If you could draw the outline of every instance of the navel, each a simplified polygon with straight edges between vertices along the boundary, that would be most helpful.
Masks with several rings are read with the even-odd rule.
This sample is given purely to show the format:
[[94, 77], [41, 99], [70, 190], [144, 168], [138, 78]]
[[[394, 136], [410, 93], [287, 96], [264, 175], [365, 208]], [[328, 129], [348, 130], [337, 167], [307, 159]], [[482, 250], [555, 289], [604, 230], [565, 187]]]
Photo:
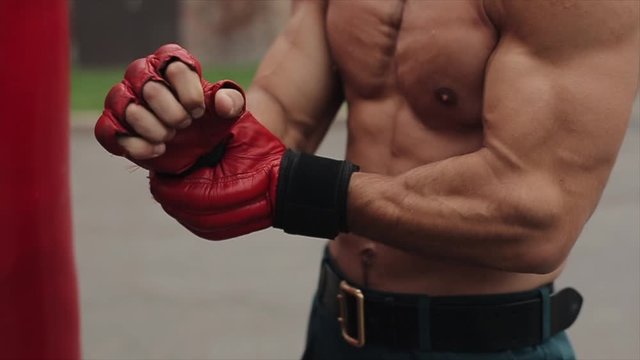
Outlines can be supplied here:
[[438, 101], [445, 106], [449, 106], [448, 107], [457, 105], [458, 99], [458, 97], [456, 93], [452, 90], [446, 87], [441, 87], [435, 90], [435, 96]]
[[376, 253], [374, 244], [370, 244], [370, 245], [366, 247], [360, 251], [363, 280], [363, 285], [368, 288], [369, 285], [369, 275], [370, 269], [375, 259]]

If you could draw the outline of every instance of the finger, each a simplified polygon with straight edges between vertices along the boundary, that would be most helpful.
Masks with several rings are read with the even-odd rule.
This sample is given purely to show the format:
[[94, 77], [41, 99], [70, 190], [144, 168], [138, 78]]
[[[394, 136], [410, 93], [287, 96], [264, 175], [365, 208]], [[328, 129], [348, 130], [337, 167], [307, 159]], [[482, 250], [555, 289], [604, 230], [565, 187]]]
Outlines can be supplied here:
[[173, 61], [167, 68], [165, 72], [165, 77], [169, 83], [174, 89], [182, 106], [191, 114], [193, 118], [198, 118], [202, 116], [205, 110], [204, 93], [198, 74], [192, 70], [185, 64], [179, 61]]
[[233, 118], [239, 116], [242, 111], [244, 107], [244, 98], [242, 94], [238, 91], [233, 89], [221, 89], [216, 92], [214, 102], [215, 106], [215, 110], [218, 116], [225, 118]]
[[142, 90], [144, 99], [149, 107], [156, 116], [159, 119], [166, 125], [173, 128], [185, 128], [191, 124], [191, 118], [184, 108], [166, 86], [158, 82], [150, 81], [145, 84]]
[[154, 143], [160, 143], [170, 140], [175, 135], [176, 131], [175, 129], [166, 127], [162, 123], [155, 115], [145, 108], [143, 106], [132, 103], [125, 109], [125, 121], [134, 128], [137, 134], [149, 142]]
[[165, 150], [165, 144], [153, 144], [143, 139], [138, 137], [126, 136], [118, 139], [118, 141], [122, 147], [126, 150], [127, 154], [133, 158], [139, 160], [154, 158], [163, 154]]

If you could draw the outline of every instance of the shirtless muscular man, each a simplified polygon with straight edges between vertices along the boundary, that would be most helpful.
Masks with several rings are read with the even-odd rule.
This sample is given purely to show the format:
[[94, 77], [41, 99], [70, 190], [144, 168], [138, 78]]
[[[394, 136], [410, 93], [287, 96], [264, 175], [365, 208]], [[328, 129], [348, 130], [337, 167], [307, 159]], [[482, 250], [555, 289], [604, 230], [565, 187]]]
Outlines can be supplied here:
[[[150, 190], [166, 212], [200, 237], [219, 240], [274, 226], [291, 233], [330, 238], [311, 315], [305, 359], [367, 358], [570, 359], [575, 356], [564, 331], [576, 319], [582, 299], [574, 289], [554, 291], [553, 286], [578, 235], [596, 206], [612, 168], [626, 128], [639, 77], [640, 4], [636, 1], [517, 0], [429, 0], [317, 1], [294, 0], [290, 20], [264, 58], [246, 95], [231, 81], [210, 83], [202, 79], [199, 62], [178, 45], [167, 45], [128, 66], [124, 81], [111, 89], [95, 135], [110, 152], [124, 156], [150, 171]], [[348, 103], [348, 138], [346, 162], [313, 156], [341, 104]]]

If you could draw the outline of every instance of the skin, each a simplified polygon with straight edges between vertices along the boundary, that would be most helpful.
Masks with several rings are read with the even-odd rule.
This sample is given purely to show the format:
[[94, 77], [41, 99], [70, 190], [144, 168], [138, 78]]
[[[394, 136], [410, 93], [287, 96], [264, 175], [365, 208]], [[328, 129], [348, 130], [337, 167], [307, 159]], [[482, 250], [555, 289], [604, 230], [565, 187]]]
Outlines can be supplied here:
[[[294, 1], [290, 20], [263, 60], [248, 94], [248, 108], [289, 147], [311, 152], [317, 148], [343, 100], [349, 108], [347, 159], [361, 166], [362, 171], [353, 175], [349, 191], [348, 216], [350, 231], [330, 243], [330, 251], [351, 281], [381, 290], [439, 295], [497, 293], [530, 289], [554, 280], [560, 273], [567, 256], [600, 198], [623, 138], [638, 83], [640, 5], [635, 1], [583, 1], [561, 0], [521, 1], [417, 1], [314, 1]], [[160, 155], [177, 127], [187, 126], [204, 105], [197, 76], [178, 61], [167, 68], [167, 76], [178, 98], [160, 84], [148, 84], [143, 91], [150, 109], [131, 105], [126, 114], [142, 137], [120, 139], [131, 155], [140, 158]], [[242, 105], [242, 96], [233, 90], [223, 90], [215, 98], [216, 111], [223, 116], [236, 116]]]

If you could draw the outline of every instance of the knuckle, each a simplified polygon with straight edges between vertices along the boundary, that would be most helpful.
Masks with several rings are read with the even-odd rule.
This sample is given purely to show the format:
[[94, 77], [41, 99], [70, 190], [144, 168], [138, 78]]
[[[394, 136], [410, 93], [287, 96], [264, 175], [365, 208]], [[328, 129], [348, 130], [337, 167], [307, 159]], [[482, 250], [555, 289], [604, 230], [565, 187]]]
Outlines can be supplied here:
[[124, 150], [129, 154], [135, 154], [138, 152], [139, 148], [136, 144], [135, 138], [131, 137], [126, 137], [124, 138], [118, 139], [118, 141]]
[[186, 51], [183, 47], [177, 44], [176, 44], [170, 43], [172, 44], [167, 44], [163, 45], [157, 49], [154, 53], [154, 54], [159, 55], [166, 53], [173, 53], [182, 51]]
[[244, 104], [244, 98], [242, 94], [236, 90], [232, 89], [222, 89], [221, 92], [231, 100], [231, 104], [234, 110], [237, 109], [241, 108]]
[[173, 112], [169, 115], [165, 118], [166, 122], [173, 126], [177, 126], [184, 123], [190, 119], [189, 117], [184, 110], [180, 109]]
[[183, 106], [187, 109], [193, 109], [198, 107], [202, 107], [204, 104], [204, 98], [203, 94], [199, 94], [196, 92], [192, 93], [194, 94], [186, 94], [181, 98], [181, 102]]
[[141, 110], [139, 105], [134, 104], [130, 104], [126, 107], [125, 114], [125, 122], [132, 125], [137, 123], [139, 121], [140, 117]]
[[136, 60], [129, 64], [125, 72], [124, 79], [129, 82], [134, 88], [139, 89], [140, 85], [144, 83], [145, 79], [149, 77], [149, 71], [147, 61], [144, 57]]
[[125, 122], [134, 129], [136, 134], [142, 137], [148, 137], [148, 134], [151, 133], [155, 126], [153, 117], [145, 108], [139, 105], [132, 105], [127, 108]]
[[118, 137], [128, 134], [128, 131], [121, 126], [119, 121], [109, 112], [104, 112], [99, 118], [95, 126], [94, 131], [95, 136], [99, 143], [109, 152], [119, 156], [123, 155], [123, 150], [118, 141]]
[[[136, 159], [145, 159], [153, 156], [153, 151], [152, 147], [142, 140], [136, 139], [125, 139], [129, 141], [127, 141], [122, 144], [123, 147], [127, 152], [130, 156]], [[135, 140], [140, 140], [136, 142]]]
[[164, 59], [170, 61], [174, 61], [176, 59], [183, 63], [191, 70], [198, 74], [201, 74], [201, 68], [200, 64], [196, 58], [188, 51], [184, 48], [179, 45], [175, 44], [168, 44], [163, 46], [156, 50], [154, 56], [160, 59]]
[[123, 117], [126, 108], [131, 102], [135, 100], [135, 96], [130, 92], [126, 85], [122, 81], [113, 86], [110, 90], [105, 99], [104, 105], [105, 109], [107, 109], [113, 112], [119, 118]]
[[110, 90], [107, 95], [106, 99], [106, 103], [108, 104], [112, 102], [126, 94], [125, 88], [124, 84], [121, 82], [116, 84], [110, 89]]
[[166, 69], [165, 73], [168, 78], [178, 78], [191, 71], [191, 70], [187, 65], [180, 61], [174, 61], [168, 65]]
[[229, 92], [229, 96], [231, 97], [235, 104], [239, 105], [240, 106], [244, 105], [244, 97], [240, 92], [236, 90], [230, 89]]
[[164, 141], [166, 139], [168, 130], [153, 117], [153, 115], [148, 113], [147, 110], [140, 106], [135, 107], [131, 106], [128, 111], [127, 118], [127, 123], [134, 128], [136, 133], [142, 140], [146, 140], [155, 143]]
[[167, 140], [167, 135], [169, 131], [165, 128], [159, 124], [150, 124], [152, 125], [147, 127], [147, 133], [145, 137], [145, 139], [153, 143], [157, 143], [162, 142]]
[[159, 98], [164, 95], [165, 89], [164, 85], [158, 83], [154, 81], [149, 81], [143, 86], [142, 91], [144, 99], [148, 102], [153, 101]]
[[138, 58], [130, 63], [127, 67], [125, 71], [125, 78], [131, 75], [133, 75], [137, 73], [146, 69], [146, 59], [144, 58]]

